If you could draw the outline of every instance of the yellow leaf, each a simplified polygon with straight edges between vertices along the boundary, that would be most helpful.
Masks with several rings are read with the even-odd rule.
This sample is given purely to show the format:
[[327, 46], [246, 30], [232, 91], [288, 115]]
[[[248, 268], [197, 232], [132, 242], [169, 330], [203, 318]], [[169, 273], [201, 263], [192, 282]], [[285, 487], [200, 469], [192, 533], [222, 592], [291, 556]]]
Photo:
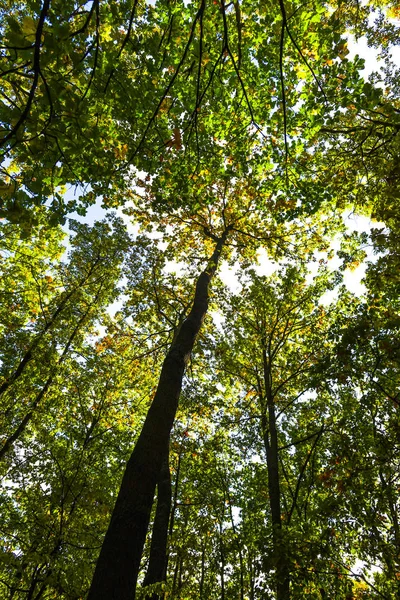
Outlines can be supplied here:
[[112, 34], [111, 36], [112, 29], [111, 25], [104, 25], [102, 28], [100, 33], [102, 41], [111, 41], [112, 39]]

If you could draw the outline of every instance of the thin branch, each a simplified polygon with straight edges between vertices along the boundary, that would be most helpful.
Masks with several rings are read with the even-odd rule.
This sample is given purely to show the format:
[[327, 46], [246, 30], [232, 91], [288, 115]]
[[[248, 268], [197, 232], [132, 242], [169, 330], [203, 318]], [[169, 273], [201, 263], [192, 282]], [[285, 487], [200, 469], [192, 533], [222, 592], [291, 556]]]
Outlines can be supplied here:
[[[115, 61], [118, 61], [120, 58], [122, 53], [130, 37], [131, 32], [136, 10], [137, 5], [139, 0], [134, 0], [134, 2], [130, 16], [127, 32], [123, 41], [121, 47]], [[110, 82], [115, 72], [116, 68], [114, 66], [110, 73], [108, 78], [104, 89], [104, 93], [106, 92]]]
[[166, 87], [150, 119], [142, 135], [136, 148], [128, 158], [125, 165], [129, 165], [134, 159], [145, 141], [147, 134], [155, 119], [165, 99], [173, 85], [184, 63], [193, 39], [197, 21], [201, 18], [205, 8], [205, 0], [202, 0], [201, 4], [192, 24], [188, 41], [186, 45], [181, 59], [170, 81]]
[[280, 76], [282, 99], [283, 116], [284, 126], [284, 132], [285, 154], [285, 169], [287, 181], [288, 181], [287, 165], [289, 152], [287, 136], [287, 117], [286, 96], [284, 79], [283, 62], [284, 39], [285, 27], [285, 21], [283, 18], [282, 22], [280, 42], [279, 68], [280, 72]]
[[[4, 77], [9, 74], [18, 72], [18, 71], [26, 68], [26, 67], [31, 63], [27, 62], [22, 65], [18, 67], [14, 67], [7, 70], [2, 71], [0, 74], [0, 78]], [[28, 75], [24, 73], [21, 73], [22, 76], [28, 77]]]
[[50, 4], [50, 0], [44, 0], [40, 15], [35, 37], [34, 52], [33, 67], [34, 75], [32, 84], [26, 105], [20, 117], [15, 125], [12, 129], [0, 142], [0, 147], [5, 145], [7, 141], [17, 134], [17, 133], [29, 114], [30, 110], [38, 83], [40, 72], [40, 60], [41, 40], [45, 19], [46, 19]]
[[236, 20], [238, 36], [238, 69], [242, 68], [241, 67], [242, 55], [242, 50], [241, 46], [242, 42], [242, 33], [241, 16], [240, 5], [238, 0], [234, 0], [233, 4], [234, 4]]
[[249, 111], [251, 119], [251, 124], [254, 124], [261, 133], [262, 133], [261, 129], [256, 124], [252, 107], [249, 100], [246, 89], [237, 65], [233, 55], [230, 49], [228, 38], [228, 28], [225, 8], [224, 1], [222, 0], [221, 5], [221, 9], [223, 18], [224, 36], [223, 49], [223, 53], [226, 51], [231, 59], [235, 72], [237, 76]]
[[293, 442], [284, 446], [279, 447], [278, 450], [279, 451], [292, 447], [307, 441], [311, 439], [315, 436], [319, 434], [320, 430], [317, 431], [307, 436]]
[[96, 71], [98, 60], [100, 40], [99, 27], [100, 29], [100, 15], [98, 2], [95, 7], [96, 15], [96, 32], [95, 51], [93, 68], [91, 72], [89, 80], [85, 91], [83, 95], [80, 100], [81, 103], [84, 100], [90, 88]]
[[316, 438], [313, 443], [311, 448], [307, 454], [306, 459], [301, 469], [297, 482], [292, 504], [288, 514], [288, 524], [290, 522], [294, 509], [297, 505], [297, 501], [300, 489], [301, 482], [306, 468], [312, 455], [323, 432], [325, 428], [325, 425], [323, 425], [317, 434]]
[[286, 11], [284, 3], [284, 0], [279, 0], [282, 17], [284, 26], [287, 32], [290, 39], [295, 47], [299, 53], [303, 61], [312, 74], [313, 77], [324, 97], [326, 104], [328, 101], [322, 86], [313, 69], [303, 54], [300, 48], [295, 39], [294, 39], [288, 26]]
[[94, 12], [96, 6], [98, 10], [99, 0], [93, 0], [92, 5], [85, 22], [80, 29], [76, 30], [76, 31], [69, 34], [69, 37], [73, 37], [82, 33], [84, 33], [88, 26], [90, 22]]

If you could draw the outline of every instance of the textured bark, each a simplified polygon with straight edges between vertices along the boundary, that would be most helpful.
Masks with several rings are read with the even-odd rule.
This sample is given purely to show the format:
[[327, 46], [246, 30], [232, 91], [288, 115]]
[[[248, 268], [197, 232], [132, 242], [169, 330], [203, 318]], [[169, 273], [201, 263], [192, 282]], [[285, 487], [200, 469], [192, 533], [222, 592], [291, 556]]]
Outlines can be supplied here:
[[272, 392], [271, 370], [266, 351], [264, 348], [263, 353], [263, 359], [264, 381], [266, 393], [266, 404], [268, 420], [264, 412], [262, 423], [263, 435], [267, 461], [268, 481], [269, 499], [273, 532], [273, 553], [275, 561], [276, 575], [276, 588], [277, 600], [289, 600], [290, 596], [290, 575], [286, 557], [286, 549], [282, 534], [281, 509], [281, 499], [278, 456], [278, 443], [274, 400]]
[[102, 547], [87, 600], [133, 600], [135, 596], [136, 584], [156, 486], [177, 409], [185, 369], [208, 308], [209, 296], [209, 285], [214, 274], [225, 242], [229, 232], [228, 227], [218, 240], [213, 254], [206, 268], [198, 278], [192, 306], [188, 316], [183, 322], [179, 331], [171, 345], [163, 364], [157, 390], [135, 447], [126, 467], [118, 496], [107, 532]]
[[[168, 528], [171, 510], [171, 497], [172, 491], [170, 470], [169, 467], [169, 455], [167, 453], [163, 461], [157, 486], [157, 503], [152, 535], [148, 569], [143, 584], [144, 587], [166, 580]], [[163, 595], [155, 593], [146, 596], [146, 600], [161, 600]]]

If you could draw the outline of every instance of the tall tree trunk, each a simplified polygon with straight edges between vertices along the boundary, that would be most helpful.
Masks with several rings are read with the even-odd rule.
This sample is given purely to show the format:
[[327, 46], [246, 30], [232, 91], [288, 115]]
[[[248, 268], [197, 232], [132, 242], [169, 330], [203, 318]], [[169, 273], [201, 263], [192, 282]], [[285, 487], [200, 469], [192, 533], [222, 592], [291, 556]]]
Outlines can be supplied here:
[[183, 576], [183, 555], [180, 556], [179, 565], [179, 570], [177, 587], [178, 597], [180, 597], [180, 593], [182, 589], [183, 585], [182, 574]]
[[263, 409], [262, 428], [267, 461], [269, 500], [271, 513], [273, 536], [273, 552], [275, 563], [277, 600], [289, 600], [290, 586], [290, 575], [286, 555], [285, 541], [282, 534], [281, 507], [281, 497], [278, 458], [278, 443], [274, 399], [272, 391], [272, 385], [270, 364], [265, 347], [263, 350], [263, 359], [264, 381], [266, 394], [268, 422]]
[[118, 496], [97, 564], [87, 600], [131, 600], [135, 598], [136, 584], [156, 486], [178, 405], [185, 369], [208, 308], [209, 296], [209, 286], [218, 264], [225, 242], [230, 231], [229, 226], [217, 241], [215, 249], [206, 268], [198, 278], [192, 307], [188, 316], [183, 322], [179, 331], [171, 345], [163, 364], [156, 393], [147, 415], [141, 432], [125, 471]]
[[202, 546], [201, 563], [201, 572], [199, 588], [199, 600], [204, 600], [204, 595], [203, 589], [204, 591], [205, 570], [205, 543], [204, 541]]
[[219, 527], [219, 534], [220, 556], [220, 578], [221, 592], [220, 594], [221, 600], [225, 600], [225, 554], [223, 541], [222, 536], [222, 522], [220, 522]]
[[229, 511], [232, 529], [235, 537], [234, 537], [238, 552], [239, 557], [240, 573], [240, 600], [244, 600], [244, 569], [242, 549], [241, 543], [239, 538], [234, 520], [231, 499], [229, 491], [229, 486], [227, 478], [225, 474], [222, 478], [223, 483], [227, 497], [229, 507]]
[[[169, 464], [169, 453], [167, 452], [162, 463], [159, 479], [157, 486], [157, 505], [153, 527], [148, 568], [143, 584], [144, 587], [160, 582], [166, 581], [168, 528], [171, 510], [171, 495], [172, 491]], [[146, 596], [146, 600], [161, 600], [163, 594], [154, 593]]]
[[181, 561], [181, 556], [180, 554], [181, 550], [179, 549], [177, 553], [175, 565], [174, 570], [173, 580], [172, 587], [172, 598], [175, 598], [178, 587], [178, 577]]
[[[169, 526], [168, 534], [171, 539], [173, 533], [175, 518], [178, 502], [178, 493], [180, 478], [181, 461], [182, 459], [183, 445], [181, 444], [178, 457], [178, 461], [175, 478], [173, 495]], [[166, 557], [165, 570], [167, 574], [168, 568], [170, 555], [168, 550]]]
[[254, 562], [253, 564], [254, 559], [252, 553], [249, 553], [248, 560], [249, 583], [250, 600], [255, 600], [255, 581], [254, 566]]

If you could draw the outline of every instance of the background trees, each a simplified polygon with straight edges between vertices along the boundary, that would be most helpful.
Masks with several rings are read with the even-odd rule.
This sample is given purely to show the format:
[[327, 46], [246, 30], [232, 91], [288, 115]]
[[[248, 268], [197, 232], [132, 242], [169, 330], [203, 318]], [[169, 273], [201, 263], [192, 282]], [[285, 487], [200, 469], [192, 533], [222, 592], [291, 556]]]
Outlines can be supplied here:
[[[200, 1], [62, 2], [4, 2], [1, 7], [0, 90], [1, 197], [0, 370], [2, 504], [0, 571], [1, 594], [9, 599], [132, 597], [213, 598], [396, 598], [399, 592], [398, 432], [398, 138], [399, 126], [398, 69], [390, 60], [391, 48], [398, 43], [398, 8], [391, 2], [239, 2]], [[363, 58], [348, 59], [349, 35], [365, 39], [381, 53], [384, 69], [366, 81], [362, 76]], [[364, 293], [353, 297], [342, 283], [342, 274], [357, 267], [369, 253]], [[345, 209], [379, 221], [358, 234], [345, 231]], [[104, 207], [108, 219], [87, 224], [72, 220], [72, 210], [81, 221], [89, 204]], [[223, 283], [227, 267], [235, 272], [236, 292]], [[266, 276], [256, 270], [259, 256], [272, 271]], [[149, 540], [163, 539], [156, 560]], [[165, 507], [161, 523], [154, 496], [158, 487], [158, 508]], [[113, 577], [127, 585], [118, 591]]]

